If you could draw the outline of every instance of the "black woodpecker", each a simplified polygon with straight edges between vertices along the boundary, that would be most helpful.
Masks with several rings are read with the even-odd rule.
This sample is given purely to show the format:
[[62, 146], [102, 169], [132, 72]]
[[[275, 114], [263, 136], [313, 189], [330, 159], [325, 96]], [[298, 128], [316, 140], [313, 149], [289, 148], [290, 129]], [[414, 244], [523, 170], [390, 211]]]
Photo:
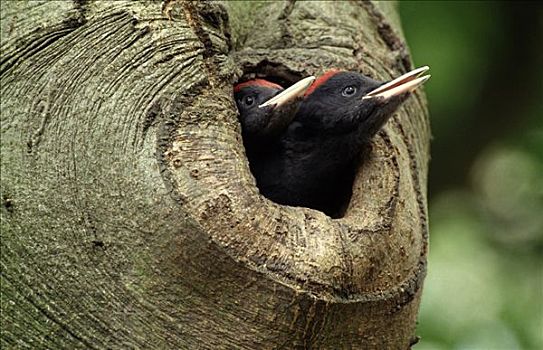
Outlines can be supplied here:
[[269, 153], [273, 144], [285, 131], [294, 118], [307, 90], [316, 79], [312, 76], [303, 79], [285, 90], [282, 86], [263, 79], [256, 79], [237, 84], [234, 88], [234, 96], [238, 108], [240, 121], [242, 128], [243, 140], [250, 165], [256, 157], [264, 157], [263, 153]]
[[308, 207], [319, 210], [334, 218], [341, 217], [351, 196], [355, 173], [358, 163], [372, 138], [382, 127], [412, 91], [429, 79], [430, 75], [424, 75], [429, 67], [420, 67], [386, 83], [374, 80], [359, 73], [333, 70], [328, 72], [315, 81], [306, 92], [304, 99], [295, 117], [286, 129], [273, 143], [273, 151], [255, 158], [251, 167], [261, 194], [279, 204]]

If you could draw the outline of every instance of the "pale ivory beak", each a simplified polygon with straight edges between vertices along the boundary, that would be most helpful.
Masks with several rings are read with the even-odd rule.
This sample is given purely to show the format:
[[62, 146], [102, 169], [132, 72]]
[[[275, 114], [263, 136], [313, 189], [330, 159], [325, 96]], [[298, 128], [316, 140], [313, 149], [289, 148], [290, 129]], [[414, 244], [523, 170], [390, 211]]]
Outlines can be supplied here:
[[413, 70], [373, 90], [364, 96], [362, 99], [379, 98], [387, 99], [407, 92], [411, 92], [428, 80], [432, 75], [428, 75], [420, 76], [430, 68], [427, 65]]
[[305, 94], [306, 90], [310, 87], [315, 80], [315, 76], [310, 76], [301, 80], [296, 83], [272, 98], [257, 107], [262, 108], [268, 106], [272, 106], [277, 107]]

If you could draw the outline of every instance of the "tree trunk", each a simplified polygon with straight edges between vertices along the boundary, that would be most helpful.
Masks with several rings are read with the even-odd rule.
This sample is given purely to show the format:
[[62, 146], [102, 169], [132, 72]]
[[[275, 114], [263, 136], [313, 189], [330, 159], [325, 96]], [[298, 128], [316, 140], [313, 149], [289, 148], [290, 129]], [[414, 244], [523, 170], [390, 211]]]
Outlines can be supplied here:
[[108, 1], [2, 1], [1, 26], [1, 120], [2, 348], [95, 348], [248, 349], [289, 348], [336, 349], [407, 349], [414, 338], [415, 323], [426, 266], [427, 242], [426, 185], [429, 142], [429, 129], [425, 98], [420, 91], [409, 99], [374, 140], [371, 156], [358, 171], [346, 217], [334, 220], [315, 210], [277, 205], [259, 195], [245, 158], [231, 85], [243, 75], [265, 75], [284, 83], [334, 67], [362, 72], [380, 80], [389, 79], [412, 68], [394, 4], [365, 2], [256, 2]]

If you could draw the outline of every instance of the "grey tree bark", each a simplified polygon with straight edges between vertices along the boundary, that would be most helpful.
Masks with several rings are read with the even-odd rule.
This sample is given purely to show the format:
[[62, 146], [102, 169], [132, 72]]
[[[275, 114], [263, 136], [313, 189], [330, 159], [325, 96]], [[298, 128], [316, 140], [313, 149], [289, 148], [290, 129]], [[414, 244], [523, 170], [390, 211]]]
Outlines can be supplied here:
[[72, 1], [3, 1], [1, 15], [1, 192], [2, 348], [101, 349], [105, 348], [252, 349], [284, 348], [341, 349], [408, 349], [414, 338], [415, 323], [426, 266], [427, 242], [426, 182], [430, 131], [425, 99], [420, 91], [410, 98], [376, 137], [371, 156], [359, 170], [346, 217], [334, 220], [315, 210], [277, 205], [259, 195], [245, 158], [235, 106], [232, 99], [232, 84], [242, 75], [269, 75], [286, 82], [333, 67], [359, 71], [384, 81], [412, 68], [393, 2], [270, 2], [96, 1], [76, 0]]

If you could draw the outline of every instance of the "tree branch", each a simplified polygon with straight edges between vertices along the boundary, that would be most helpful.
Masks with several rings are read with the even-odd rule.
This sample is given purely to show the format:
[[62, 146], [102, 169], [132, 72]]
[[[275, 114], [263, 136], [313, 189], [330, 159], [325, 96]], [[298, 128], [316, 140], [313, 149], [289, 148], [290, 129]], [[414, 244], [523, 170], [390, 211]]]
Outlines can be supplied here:
[[2, 138], [2, 301], [2, 346], [39, 344], [51, 348], [322, 348], [408, 348], [412, 340], [426, 263], [427, 245], [426, 188], [429, 131], [425, 100], [420, 92], [410, 99], [376, 138], [371, 156], [358, 172], [346, 217], [334, 221], [318, 211], [277, 205], [259, 195], [244, 154], [231, 86], [242, 75], [265, 75], [284, 83], [334, 67], [359, 71], [383, 80], [403, 72], [411, 65], [396, 22], [387, 23], [388, 5], [351, 2], [263, 2], [247, 10], [248, 3], [236, 2], [68, 2], [8, 2], [1, 23], [12, 29], [2, 32], [1, 94]]

